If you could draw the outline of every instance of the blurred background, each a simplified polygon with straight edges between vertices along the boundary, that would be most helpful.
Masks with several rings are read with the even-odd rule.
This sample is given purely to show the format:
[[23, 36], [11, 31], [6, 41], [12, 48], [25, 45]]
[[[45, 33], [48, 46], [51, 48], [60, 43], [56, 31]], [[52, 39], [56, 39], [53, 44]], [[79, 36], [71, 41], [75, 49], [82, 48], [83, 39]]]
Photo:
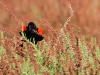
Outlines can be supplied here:
[[[59, 29], [60, 27], [60, 23], [63, 24], [64, 24], [64, 23], [70, 15], [70, 11], [68, 7], [68, 5], [70, 2], [73, 9], [74, 13], [72, 18], [70, 22], [69, 23], [69, 24], [73, 24], [79, 27], [80, 29], [80, 33], [85, 36], [87, 40], [90, 40], [91, 37], [96, 37], [97, 39], [97, 41], [100, 45], [100, 32], [99, 34], [100, 26], [99, 28], [100, 24], [100, 11], [99, 13], [100, 9], [100, 0], [81, 0], [83, 1], [79, 0], [1, 0], [3, 4], [7, 6], [14, 14], [17, 18], [20, 23], [22, 23], [26, 24], [27, 23], [23, 20], [26, 20], [28, 22], [32, 21], [35, 22], [38, 27], [43, 27], [39, 22], [38, 18], [39, 19], [44, 19], [48, 21], [55, 29]], [[16, 23], [14, 19], [5, 8], [1, 5], [0, 6], [0, 26], [1, 28], [5, 28], [10, 29], [10, 27], [13, 27], [15, 29], [20, 30], [20, 28], [17, 23]], [[18, 34], [18, 32], [12, 31], [16, 34]], [[45, 32], [47, 29], [46, 27]]]

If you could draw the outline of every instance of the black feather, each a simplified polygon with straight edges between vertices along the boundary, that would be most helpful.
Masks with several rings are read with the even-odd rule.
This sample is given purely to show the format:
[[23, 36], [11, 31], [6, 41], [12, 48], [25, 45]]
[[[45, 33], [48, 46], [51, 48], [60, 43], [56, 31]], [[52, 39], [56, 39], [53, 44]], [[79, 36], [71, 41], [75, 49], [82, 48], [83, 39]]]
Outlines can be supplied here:
[[27, 29], [28, 30], [21, 32], [19, 32], [22, 37], [22, 33], [23, 33], [28, 40], [33, 43], [33, 38], [36, 45], [38, 43], [36, 42], [43, 40], [44, 37], [43, 36], [38, 34], [35, 32], [34, 33], [34, 29], [36, 32], [38, 29], [34, 23], [33, 22], [29, 22], [28, 27], [27, 25]]

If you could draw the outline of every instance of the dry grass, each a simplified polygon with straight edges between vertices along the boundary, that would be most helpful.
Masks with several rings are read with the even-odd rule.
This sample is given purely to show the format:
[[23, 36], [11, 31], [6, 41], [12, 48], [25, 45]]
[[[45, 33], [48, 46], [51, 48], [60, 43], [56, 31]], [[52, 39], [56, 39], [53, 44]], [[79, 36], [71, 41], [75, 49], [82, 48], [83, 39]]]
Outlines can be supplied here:
[[[45, 26], [41, 25], [39, 19], [45, 19], [56, 29], [60, 29], [60, 24], [64, 24], [66, 20], [69, 16], [70, 13], [68, 8], [68, 4], [71, 3], [74, 11], [73, 17], [71, 21], [68, 23], [73, 24], [79, 26], [81, 33], [82, 34], [86, 36], [86, 40], [90, 41], [91, 36], [94, 37], [96, 37], [98, 41], [97, 42], [98, 44], [100, 40], [99, 38], [100, 34], [98, 33], [100, 29], [99, 24], [100, 15], [99, 12], [100, 2], [99, 0], [93, 1], [95, 0], [89, 0], [91, 1], [86, 0], [82, 1], [78, 0], [72, 1], [74, 0], [47, 0], [49, 1], [43, 0], [45, 1], [41, 0], [42, 1], [38, 0], [37, 1], [33, 0], [28, 1], [28, 0], [23, 1], [17, 0], [18, 1], [11, 0], [9, 4], [8, 0], [1, 0], [3, 4], [4, 4], [14, 13], [12, 14], [16, 14], [16, 18], [19, 18], [16, 20], [20, 21], [17, 23], [21, 24], [22, 22], [26, 24], [30, 21], [34, 21], [39, 27], [44, 27], [46, 31], [46, 34], [48, 34], [47, 29]], [[4, 27], [9, 28], [13, 28], [17, 30], [19, 30], [20, 27], [19, 27], [13, 18], [13, 16], [11, 16], [0, 4], [0, 11], [2, 12], [0, 12], [2, 19], [1, 17], [0, 22]], [[15, 31], [12, 31], [16, 34], [19, 34]], [[3, 13], [5, 14], [2, 14]]]
[[[39, 22], [39, 24], [44, 26], [48, 31], [49, 36], [45, 35], [45, 39], [37, 45], [33, 44], [30, 42], [25, 42], [20, 40], [20, 36], [16, 35], [12, 30], [4, 29], [5, 28], [0, 28], [1, 33], [0, 34], [0, 75], [99, 75], [100, 73], [100, 49], [98, 45], [96, 44], [96, 40], [93, 38], [92, 38], [90, 43], [85, 40], [85, 37], [81, 36], [80, 31], [80, 29], [75, 25], [67, 23], [70, 21], [70, 20], [73, 14], [73, 10], [71, 7], [71, 5], [69, 5], [70, 11], [70, 15], [66, 22], [65, 22], [64, 26], [60, 26], [62, 27], [58, 30], [54, 29], [47, 20], [43, 19], [39, 19], [37, 16], [36, 18]], [[15, 20], [20, 27], [19, 21], [9, 8], [2, 3], [0, 1], [0, 4], [13, 16], [14, 22]], [[47, 16], [50, 14], [53, 14], [54, 10], [52, 10], [51, 6], [53, 2], [54, 1], [49, 0], [47, 2], [51, 12], [45, 14], [47, 18], [51, 18]], [[36, 3], [39, 6], [40, 10], [43, 8], [42, 12], [43, 11], [47, 11], [47, 8], [44, 8], [43, 7], [41, 3], [37, 0]], [[5, 36], [4, 36], [3, 32], [14, 37], [11, 39]], [[64, 1], [60, 1], [60, 2], [65, 5], [62, 7], [66, 7], [69, 8], [62, 2]], [[28, 22], [26, 18], [25, 20], [26, 24]], [[23, 47], [19, 46], [23, 44]], [[54, 17], [51, 19], [54, 20]], [[58, 15], [56, 14], [58, 13], [54, 14], [54, 15]], [[31, 3], [31, 0], [30, 1], [29, 3]], [[61, 11], [63, 11], [62, 9]], [[29, 18], [28, 20], [30, 20]]]

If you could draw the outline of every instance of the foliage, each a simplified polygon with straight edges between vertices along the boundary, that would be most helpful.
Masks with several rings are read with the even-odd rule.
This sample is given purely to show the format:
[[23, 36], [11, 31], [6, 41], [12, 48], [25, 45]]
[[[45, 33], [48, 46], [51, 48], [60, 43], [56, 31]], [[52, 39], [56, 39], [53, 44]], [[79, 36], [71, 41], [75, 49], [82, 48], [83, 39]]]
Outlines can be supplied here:
[[[43, 19], [39, 20], [40, 24], [44, 25], [48, 30], [50, 36], [44, 35], [45, 39], [41, 42], [40, 42], [36, 45], [33, 43], [29, 42], [29, 40], [23, 41], [20, 39], [21, 37], [13, 33], [13, 31], [4, 28], [0, 28], [1, 33], [0, 34], [0, 75], [99, 75], [100, 73], [100, 57], [99, 52], [100, 54], [100, 49], [96, 42], [95, 38], [91, 38], [91, 42], [90, 43], [86, 41], [84, 36], [80, 35], [80, 31], [77, 26], [69, 24], [68, 23], [72, 17], [73, 15], [73, 11], [71, 7], [71, 5], [69, 5], [70, 13], [71, 14], [67, 20], [64, 24], [64, 25], [61, 29], [56, 31], [50, 24], [47, 20]], [[17, 18], [16, 17], [1, 1], [0, 4], [12, 15], [17, 24], [17, 25], [21, 26], [20, 25]], [[5, 35], [6, 34], [10, 35], [14, 38], [9, 38], [3, 35]], [[77, 31], [77, 34], [75, 34], [75, 31]], [[22, 39], [25, 39], [25, 37], [23, 36], [24, 38]]]

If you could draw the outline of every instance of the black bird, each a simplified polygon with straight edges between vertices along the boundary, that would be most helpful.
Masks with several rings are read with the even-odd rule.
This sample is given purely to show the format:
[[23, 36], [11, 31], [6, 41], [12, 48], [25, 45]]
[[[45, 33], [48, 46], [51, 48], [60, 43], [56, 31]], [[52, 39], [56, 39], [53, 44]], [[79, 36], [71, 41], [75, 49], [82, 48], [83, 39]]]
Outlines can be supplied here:
[[[22, 35], [23, 33], [26, 38], [27, 39], [31, 42], [37, 44], [37, 42], [43, 40], [44, 36], [43, 38], [44, 32], [45, 31], [41, 28], [37, 28], [35, 24], [33, 22], [29, 22], [28, 26], [22, 26], [22, 30], [23, 31], [19, 32], [22, 37]], [[34, 41], [33, 42], [33, 40], [34, 40]]]

